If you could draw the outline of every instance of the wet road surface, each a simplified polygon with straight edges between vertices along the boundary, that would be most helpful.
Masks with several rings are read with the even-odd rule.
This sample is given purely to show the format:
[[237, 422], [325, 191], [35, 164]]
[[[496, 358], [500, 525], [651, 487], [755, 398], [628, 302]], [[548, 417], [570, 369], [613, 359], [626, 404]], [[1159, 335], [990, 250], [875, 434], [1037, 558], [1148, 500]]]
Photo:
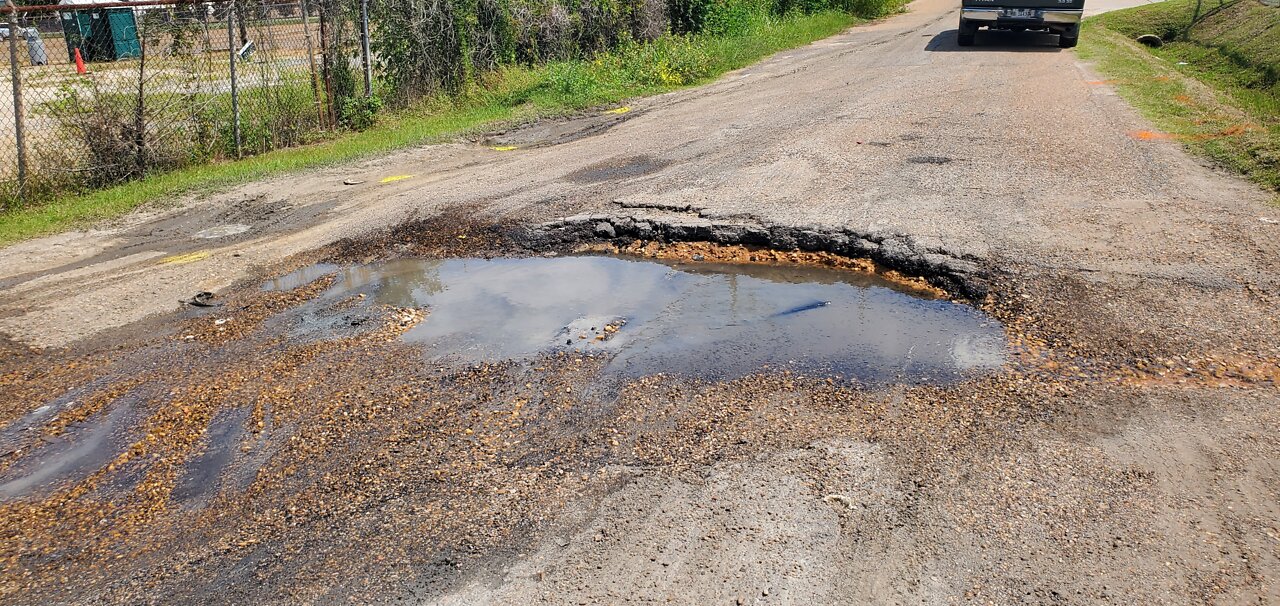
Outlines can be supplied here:
[[[1037, 36], [991, 37], [972, 49], [955, 46], [956, 6], [921, 0], [909, 13], [780, 55], [700, 88], [637, 101], [624, 117], [589, 117], [495, 135], [523, 143], [510, 153], [467, 142], [417, 149], [356, 166], [272, 179], [88, 232], [41, 239], [0, 250], [0, 419], [1, 597], [12, 603], [1098, 603], [1270, 603], [1280, 599], [1278, 463], [1280, 227], [1263, 191], [1190, 157], [1173, 141], [1135, 138], [1147, 125], [1074, 55]], [[314, 310], [340, 274], [414, 258], [452, 267], [566, 255], [521, 230], [571, 216], [599, 241], [625, 230], [859, 253], [924, 278], [967, 275], [987, 293], [961, 315], [999, 320], [1009, 355], [1002, 368], [944, 384], [844, 382], [798, 369], [712, 377], [609, 373], [614, 356], [559, 349], [505, 360], [431, 359], [409, 335], [431, 326], [431, 299], [336, 300]], [[819, 319], [843, 300], [824, 287], [752, 315]], [[220, 307], [180, 310], [176, 301], [212, 290]], [[318, 263], [322, 270], [264, 291], [263, 282]], [[724, 274], [689, 274], [700, 292], [718, 292]], [[323, 319], [329, 333], [317, 339], [290, 330]], [[743, 260], [695, 248], [709, 262]], [[666, 262], [688, 262], [694, 252], [676, 250]]]

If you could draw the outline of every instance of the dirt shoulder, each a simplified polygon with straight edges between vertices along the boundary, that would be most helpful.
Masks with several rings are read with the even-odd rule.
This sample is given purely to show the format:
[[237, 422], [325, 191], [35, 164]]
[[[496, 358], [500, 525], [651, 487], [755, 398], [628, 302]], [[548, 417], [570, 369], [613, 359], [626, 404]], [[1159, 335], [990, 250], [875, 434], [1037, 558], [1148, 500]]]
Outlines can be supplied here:
[[[1280, 87], [1275, 76], [1280, 63], [1280, 10], [1252, 0], [1235, 2], [1200, 12], [1198, 20], [1196, 4], [1179, 0], [1111, 13], [1089, 21], [1087, 27], [1094, 33], [1081, 51], [1156, 128], [1144, 136], [1173, 140], [1231, 170], [1240, 172], [1275, 194], [1280, 194]], [[1163, 41], [1157, 49], [1134, 42], [1143, 34], [1159, 36]]]

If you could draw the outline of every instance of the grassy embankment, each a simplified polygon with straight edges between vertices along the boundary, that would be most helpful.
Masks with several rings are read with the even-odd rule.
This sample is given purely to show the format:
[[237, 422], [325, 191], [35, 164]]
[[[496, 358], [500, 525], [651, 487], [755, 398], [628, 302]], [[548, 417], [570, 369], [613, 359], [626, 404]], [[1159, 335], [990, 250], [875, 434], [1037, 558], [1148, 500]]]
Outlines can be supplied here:
[[743, 67], [779, 51], [801, 46], [843, 31], [860, 20], [846, 12], [826, 11], [815, 14], [757, 18], [734, 36], [701, 35], [663, 38], [652, 43], [631, 45], [601, 55], [592, 60], [562, 61], [534, 67], [508, 67], [482, 76], [461, 94], [428, 98], [408, 110], [381, 115], [376, 125], [363, 132], [348, 133], [321, 143], [275, 151], [238, 161], [193, 166], [87, 194], [63, 196], [38, 206], [0, 213], [0, 245], [116, 217], [145, 204], [193, 192], [206, 192], [282, 173], [338, 164], [411, 146], [458, 137], [540, 117], [561, 115], [707, 82], [728, 71]]
[[[1095, 62], [1097, 69], [1114, 82], [1120, 94], [1161, 130], [1149, 136], [1175, 138], [1188, 148], [1242, 174], [1280, 196], [1280, 7], [1268, 6], [1256, 0], [1237, 0], [1220, 3], [1215, 0], [1169, 0], [1160, 3], [1104, 14], [1088, 21], [1079, 52], [1083, 58]], [[1161, 48], [1148, 48], [1133, 41], [1144, 33], [1158, 35], [1166, 42]]]

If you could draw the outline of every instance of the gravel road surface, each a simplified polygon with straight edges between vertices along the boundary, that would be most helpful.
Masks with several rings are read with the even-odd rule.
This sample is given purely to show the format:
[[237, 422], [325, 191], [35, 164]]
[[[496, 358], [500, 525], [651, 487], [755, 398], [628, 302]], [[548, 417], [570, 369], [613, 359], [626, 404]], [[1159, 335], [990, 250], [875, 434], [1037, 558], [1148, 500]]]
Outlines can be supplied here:
[[[16, 478], [27, 458], [106, 410], [127, 451], [68, 489], [0, 502], [0, 599], [7, 603], [861, 604], [1280, 604], [1280, 211], [1260, 189], [1188, 155], [1175, 140], [1134, 136], [1152, 128], [1054, 36], [980, 34], [977, 47], [957, 47], [955, 2], [916, 0], [907, 13], [784, 53], [699, 88], [633, 101], [625, 113], [592, 113], [328, 170], [281, 177], [139, 213], [96, 229], [33, 240], [0, 250], [0, 420], [0, 481]], [[410, 365], [392, 337], [423, 318], [398, 309], [340, 343], [281, 344], [271, 319], [315, 292], [258, 293], [259, 280], [321, 259], [345, 263], [396, 255], [537, 254], [518, 234], [524, 226], [563, 225], [567, 216], [603, 237], [641, 222], [701, 233], [722, 229], [843, 235], [889, 266], [966, 276], [987, 294], [974, 303], [1006, 324], [1014, 360], [1006, 370], [951, 386], [831, 384], [818, 378], [766, 372], [724, 383], [657, 377], [611, 383], [590, 357], [455, 369]], [[205, 492], [191, 486], [191, 462], [219, 460], [210, 435], [248, 427], [225, 460], [245, 478]], [[237, 310], [231, 324], [213, 324], [223, 311], [179, 310], [178, 300], [209, 290]]]

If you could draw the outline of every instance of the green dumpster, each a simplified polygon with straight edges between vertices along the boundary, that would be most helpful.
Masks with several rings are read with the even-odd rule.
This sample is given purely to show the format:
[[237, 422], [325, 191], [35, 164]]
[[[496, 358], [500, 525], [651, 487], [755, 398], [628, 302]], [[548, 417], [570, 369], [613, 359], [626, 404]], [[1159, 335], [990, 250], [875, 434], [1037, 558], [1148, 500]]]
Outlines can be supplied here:
[[71, 10], [61, 12], [62, 25], [67, 44], [69, 60], [74, 61], [75, 52], [78, 48], [84, 61], [109, 61], [140, 56], [141, 50], [135, 16], [131, 8], [94, 8], [81, 10]]

